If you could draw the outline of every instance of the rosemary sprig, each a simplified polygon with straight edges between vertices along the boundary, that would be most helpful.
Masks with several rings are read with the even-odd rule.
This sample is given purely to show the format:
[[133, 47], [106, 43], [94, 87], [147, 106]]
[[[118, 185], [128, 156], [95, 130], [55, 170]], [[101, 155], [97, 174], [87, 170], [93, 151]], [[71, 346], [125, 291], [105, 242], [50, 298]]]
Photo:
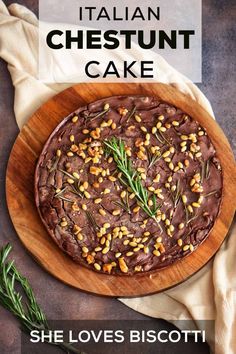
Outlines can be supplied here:
[[65, 197], [61, 195], [60, 195], [58, 196], [57, 197], [57, 198], [67, 202], [70, 203], [72, 203], [72, 205], [75, 201], [66, 197]]
[[[79, 188], [78, 190], [78, 186], [79, 185], [75, 184], [76, 185], [70, 184], [71, 189], [70, 192], [77, 195], [81, 198], [83, 198], [82, 192], [81, 194]], [[73, 175], [66, 171], [61, 169], [58, 170], [67, 176], [75, 181], [77, 180]], [[54, 196], [57, 197], [63, 192], [64, 192], [67, 187], [66, 187], [56, 195]], [[79, 181], [78, 183], [80, 183]], [[69, 201], [68, 199], [67, 201]]]
[[70, 187], [71, 185], [71, 193], [78, 195], [80, 198], [83, 198], [83, 195], [75, 185], [71, 184]]
[[104, 115], [109, 111], [109, 107], [105, 109], [104, 107], [103, 111], [93, 114], [89, 114], [89, 115], [85, 117], [85, 118], [86, 123], [88, 119], [91, 121], [95, 120], [95, 119], [100, 117]]
[[186, 224], [188, 224], [199, 216], [199, 214], [197, 213], [193, 214], [191, 218], [190, 219], [190, 214], [185, 204], [184, 205], [185, 212]]
[[202, 195], [206, 198], [217, 193], [217, 190], [215, 190], [206, 194], [204, 194]]
[[155, 133], [155, 135], [158, 141], [162, 144], [166, 143], [166, 144], [170, 146], [171, 144], [170, 142], [160, 130], [157, 130], [159, 131]]
[[[122, 178], [123, 183], [127, 184], [135, 195], [139, 205], [144, 211], [147, 215], [155, 220], [157, 224], [159, 224], [156, 218], [156, 213], [160, 206], [161, 205], [157, 205], [156, 200], [155, 201], [154, 205], [151, 209], [148, 204], [149, 195], [147, 189], [143, 186], [142, 182], [141, 177], [133, 168], [131, 160], [128, 157], [125, 150], [125, 145], [123, 141], [114, 137], [104, 141], [105, 146], [109, 149], [111, 155], [112, 154], [117, 165], [117, 168], [122, 172], [124, 179]], [[154, 200], [156, 198], [154, 195]]]
[[196, 213], [197, 214], [193, 215], [189, 220], [188, 218], [187, 224], [188, 224], [194, 220], [200, 215]]
[[174, 192], [173, 191], [171, 195], [172, 195], [173, 202], [174, 204], [174, 208], [176, 208], [180, 199], [181, 194], [180, 185], [180, 180], [178, 180], [176, 184], [176, 189]]
[[125, 198], [123, 200], [119, 201], [115, 201], [112, 203], [120, 207], [130, 214], [131, 214], [131, 211], [128, 198], [129, 198], [128, 195], [128, 193], [127, 193]]
[[64, 170], [60, 169], [58, 170], [70, 178], [74, 180], [76, 179], [73, 175]]
[[164, 140], [162, 140], [158, 133], [155, 133], [156, 139], [162, 144], [164, 144]]
[[58, 156], [56, 156], [53, 163], [52, 167], [49, 169], [49, 173], [53, 172], [56, 168], [58, 164], [60, 157]]
[[96, 221], [91, 212], [87, 211], [86, 210], [86, 215], [89, 222], [93, 228], [95, 232], [96, 231], [97, 232], [100, 228]]
[[158, 162], [161, 158], [162, 157], [160, 151], [157, 151], [153, 154], [152, 155], [148, 149], [147, 153], [148, 159], [148, 165], [147, 170], [148, 170]]
[[160, 130], [159, 133], [164, 141], [165, 141], [170, 147], [171, 143]]
[[127, 119], [127, 123], [128, 123], [136, 111], [136, 107], [135, 105], [129, 113]]
[[59, 192], [54, 195], [54, 197], [58, 197], [65, 192], [68, 186], [65, 187], [59, 191]]
[[202, 163], [201, 174], [201, 183], [202, 183], [204, 179], [208, 179], [209, 177], [209, 175], [210, 161], [208, 158], [208, 160]]
[[[47, 333], [50, 329], [45, 314], [37, 302], [33, 291], [27, 279], [21, 275], [15, 266], [13, 261], [8, 262], [7, 259], [12, 248], [11, 244], [8, 244], [0, 250], [0, 303], [3, 307], [11, 312], [19, 321], [23, 330], [28, 334], [33, 330], [43, 330]], [[68, 353], [84, 354], [78, 350], [68, 343], [64, 343], [48, 342], [49, 344], [56, 345]], [[21, 293], [16, 289], [16, 284], [19, 289]]]

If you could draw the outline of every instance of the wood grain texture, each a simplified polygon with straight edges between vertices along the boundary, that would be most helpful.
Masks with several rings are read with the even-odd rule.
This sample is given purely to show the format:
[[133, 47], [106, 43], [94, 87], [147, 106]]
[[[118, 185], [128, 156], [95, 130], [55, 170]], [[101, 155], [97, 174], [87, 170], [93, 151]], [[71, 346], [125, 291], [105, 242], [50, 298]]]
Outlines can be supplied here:
[[[56, 96], [40, 107], [24, 126], [13, 147], [7, 168], [6, 189], [9, 212], [18, 235], [25, 246], [43, 267], [57, 278], [70, 285], [85, 291], [107, 296], [124, 297], [139, 296], [156, 293], [176, 285], [188, 278], [206, 264], [219, 248], [226, 235], [234, 215], [236, 195], [235, 188], [235, 166], [232, 152], [224, 134], [218, 125], [200, 105], [172, 87], [162, 84], [90, 84], [78, 84], [68, 89]], [[222, 166], [223, 174], [223, 194], [221, 210], [214, 226], [205, 242], [192, 254], [165, 269], [151, 273], [139, 274], [131, 277], [100, 274], [74, 263], [68, 256], [63, 253], [51, 239], [44, 227], [37, 212], [34, 201], [34, 172], [37, 160], [43, 146], [51, 132], [64, 117], [79, 107], [95, 100], [113, 95], [133, 95], [135, 94], [154, 95], [167, 102], [177, 106], [194, 118], [206, 129], [215, 147]]]

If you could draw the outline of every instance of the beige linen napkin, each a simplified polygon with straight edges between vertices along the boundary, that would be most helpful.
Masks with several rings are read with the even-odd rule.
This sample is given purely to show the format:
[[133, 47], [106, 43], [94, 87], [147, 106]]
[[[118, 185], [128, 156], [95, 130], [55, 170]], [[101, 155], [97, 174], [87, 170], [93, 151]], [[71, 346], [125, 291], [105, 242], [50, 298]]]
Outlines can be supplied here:
[[[236, 341], [234, 337], [236, 333], [236, 278], [235, 274], [236, 266], [236, 226], [230, 230], [230, 237], [223, 245], [213, 260], [199, 272], [181, 285], [162, 293], [146, 297], [131, 299], [121, 299], [121, 301], [135, 310], [153, 317], [166, 319], [180, 325], [176, 320], [193, 319], [197, 328], [204, 325], [197, 320], [215, 320], [215, 338], [207, 337], [212, 350], [215, 344], [215, 354], [236, 354]], [[38, 32], [37, 25], [38, 21], [34, 14], [24, 7], [14, 3], [7, 9], [4, 3], [0, 0], [0, 55], [7, 63], [15, 90], [14, 109], [17, 123], [20, 128], [38, 107], [52, 96], [69, 86], [65, 84], [45, 84], [37, 80], [37, 40]], [[212, 109], [208, 101], [198, 88], [167, 64], [161, 57], [154, 53], [149, 55], [158, 58], [160, 82], [171, 84], [177, 81], [176, 86], [201, 104], [209, 113], [213, 115]], [[78, 66], [80, 61], [83, 52], [78, 53]], [[138, 48], [133, 52], [138, 56]], [[112, 52], [110, 61], [115, 58]]]

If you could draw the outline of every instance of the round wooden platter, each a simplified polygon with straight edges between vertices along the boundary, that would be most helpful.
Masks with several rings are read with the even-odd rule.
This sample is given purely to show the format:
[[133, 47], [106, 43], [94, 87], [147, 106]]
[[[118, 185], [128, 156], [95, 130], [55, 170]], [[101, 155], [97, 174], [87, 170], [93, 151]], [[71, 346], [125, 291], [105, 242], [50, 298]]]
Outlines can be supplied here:
[[[181, 93], [172, 87], [162, 84], [90, 84], [79, 84], [64, 91], [51, 99], [37, 110], [20, 132], [13, 147], [9, 161], [7, 171], [6, 185], [7, 201], [10, 215], [16, 230], [22, 242], [37, 261], [51, 274], [65, 283], [84, 291], [106, 296], [123, 297], [141, 296], [155, 293], [174, 286], [190, 277], [206, 264], [219, 248], [226, 235], [232, 220], [235, 208], [236, 195], [234, 186], [235, 166], [232, 152], [228, 142], [222, 130], [206, 111], [198, 104], [187, 96]], [[223, 172], [223, 197], [221, 209], [215, 224], [207, 239], [195, 252], [163, 270], [150, 273], [138, 274], [134, 276], [116, 276], [100, 274], [85, 268], [77, 264], [61, 251], [48, 234], [41, 221], [37, 212], [34, 200], [34, 172], [37, 160], [45, 142], [52, 131], [62, 119], [77, 108], [95, 100], [113, 95], [134, 95], [136, 94], [157, 96], [163, 100], [177, 106], [197, 120], [205, 127], [217, 150]]]

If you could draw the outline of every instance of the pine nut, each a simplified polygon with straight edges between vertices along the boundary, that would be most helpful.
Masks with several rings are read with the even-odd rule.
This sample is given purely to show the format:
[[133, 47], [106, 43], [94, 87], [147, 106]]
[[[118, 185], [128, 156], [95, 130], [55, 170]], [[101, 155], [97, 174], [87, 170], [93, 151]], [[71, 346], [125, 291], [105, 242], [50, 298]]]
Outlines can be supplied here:
[[78, 116], [74, 116], [72, 119], [72, 122], [75, 123], [78, 121]]
[[97, 263], [94, 263], [94, 268], [99, 271], [101, 270], [101, 266]]
[[182, 239], [178, 239], [178, 241], [177, 242], [180, 247], [184, 244], [183, 243]]
[[120, 215], [121, 211], [118, 209], [116, 209], [111, 213], [115, 216]]
[[183, 251], [185, 251], [189, 250], [190, 246], [189, 245], [186, 245], [183, 247]]
[[105, 247], [102, 251], [103, 254], [107, 254], [109, 251], [109, 247]]
[[133, 255], [135, 253], [131, 251], [130, 251], [126, 253], [126, 256], [129, 257]]
[[153, 253], [153, 254], [158, 257], [162, 254], [157, 250], [154, 250]]

